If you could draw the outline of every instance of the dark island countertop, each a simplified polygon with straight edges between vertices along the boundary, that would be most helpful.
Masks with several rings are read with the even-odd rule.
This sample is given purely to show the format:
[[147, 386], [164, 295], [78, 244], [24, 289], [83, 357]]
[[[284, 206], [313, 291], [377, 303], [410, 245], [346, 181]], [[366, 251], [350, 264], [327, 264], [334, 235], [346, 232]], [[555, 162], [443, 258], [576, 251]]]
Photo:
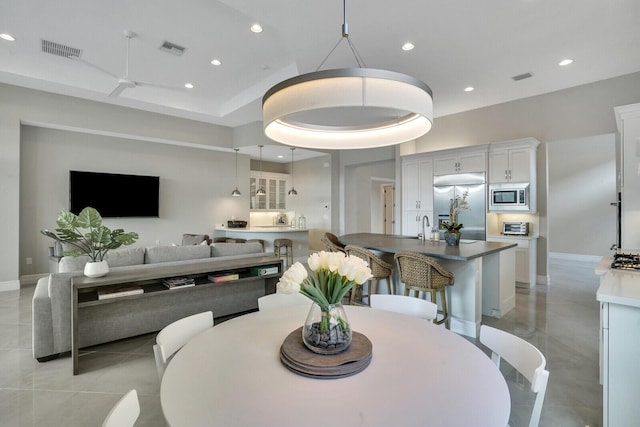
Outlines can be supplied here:
[[421, 253], [436, 258], [460, 261], [465, 261], [491, 254], [517, 246], [517, 243], [490, 242], [477, 240], [467, 240], [461, 239], [459, 246], [447, 246], [444, 240], [436, 241], [427, 240], [423, 241], [414, 237], [398, 235], [389, 235], [369, 233], [357, 233], [344, 235], [339, 237], [340, 242], [388, 253], [394, 253], [402, 251], [411, 251]]

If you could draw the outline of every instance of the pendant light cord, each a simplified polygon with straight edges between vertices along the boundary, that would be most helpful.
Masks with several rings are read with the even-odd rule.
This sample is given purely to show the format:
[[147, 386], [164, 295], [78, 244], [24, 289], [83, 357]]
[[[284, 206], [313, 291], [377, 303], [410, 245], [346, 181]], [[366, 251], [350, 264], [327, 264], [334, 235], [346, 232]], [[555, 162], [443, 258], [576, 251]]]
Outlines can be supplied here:
[[343, 13], [342, 36], [338, 41], [333, 48], [316, 69], [316, 72], [320, 70], [320, 69], [335, 50], [342, 41], [344, 39], [346, 39], [348, 44], [355, 59], [357, 63], [359, 68], [367, 68], [367, 67], [355, 46], [352, 42], [349, 36], [348, 25], [347, 21], [346, 8], [346, 0], [343, 0]]
[[238, 177], [238, 170], [237, 166], [238, 154], [239, 149], [235, 149], [235, 175], [236, 187], [237, 189]]
[[294, 188], [294, 174], [293, 168], [294, 162], [293, 164], [294, 158], [294, 152], [295, 148], [291, 148], [291, 178], [292, 188]]

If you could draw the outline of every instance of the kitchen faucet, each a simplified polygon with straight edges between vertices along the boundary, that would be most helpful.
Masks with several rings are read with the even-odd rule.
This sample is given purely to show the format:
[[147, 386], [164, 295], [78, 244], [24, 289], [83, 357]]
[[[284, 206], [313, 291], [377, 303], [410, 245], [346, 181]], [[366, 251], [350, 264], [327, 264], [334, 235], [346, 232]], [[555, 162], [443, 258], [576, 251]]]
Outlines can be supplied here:
[[[422, 219], [422, 229], [421, 240], [426, 240], [426, 227], [429, 227], [430, 227], [430, 223], [427, 215], [424, 215]], [[426, 221], [426, 226], [425, 225], [425, 219]]]

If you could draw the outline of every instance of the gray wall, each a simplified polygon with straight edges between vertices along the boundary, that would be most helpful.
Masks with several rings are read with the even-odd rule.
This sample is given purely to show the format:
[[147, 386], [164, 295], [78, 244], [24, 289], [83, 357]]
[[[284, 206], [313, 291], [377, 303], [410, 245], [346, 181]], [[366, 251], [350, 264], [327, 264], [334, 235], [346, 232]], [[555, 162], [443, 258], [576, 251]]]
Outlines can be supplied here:
[[[307, 227], [309, 231], [309, 246], [311, 251], [323, 250], [320, 240], [324, 233], [331, 230], [332, 199], [331, 194], [332, 185], [331, 166], [331, 155], [326, 155], [310, 159], [297, 161], [294, 164], [294, 185], [298, 193], [297, 197], [287, 197], [288, 209], [295, 211], [297, 215], [301, 214], [305, 215]], [[286, 173], [290, 173], [290, 163], [287, 163]]]
[[[352, 165], [345, 167], [344, 171], [345, 181], [345, 201], [344, 205], [345, 213], [344, 234], [363, 232], [369, 232], [377, 226], [372, 226], [372, 218], [381, 218], [380, 207], [380, 192], [379, 185], [381, 180], [392, 181], [395, 179], [395, 164], [394, 160], [387, 160], [364, 165]], [[373, 187], [375, 181], [375, 192]]]
[[[57, 212], [69, 208], [69, 170], [82, 170], [100, 172], [160, 176], [160, 218], [109, 218], [104, 220], [105, 226], [137, 232], [140, 236], [136, 246], [165, 245], [180, 244], [182, 233], [212, 234], [214, 223], [224, 223], [232, 216], [243, 218], [248, 216], [248, 179], [240, 180], [238, 184], [243, 197], [238, 198], [229, 196], [235, 185], [235, 154], [141, 141], [28, 126], [21, 128], [20, 219], [20, 275], [48, 272], [47, 246], [51, 246], [53, 241], [38, 232], [45, 228], [54, 229]], [[239, 176], [247, 177], [249, 156], [238, 156]], [[33, 258], [33, 265], [24, 264], [27, 257]]]
[[[174, 145], [233, 153], [233, 133], [230, 128], [90, 101], [7, 85], [0, 83], [0, 199], [3, 203], [0, 221], [0, 290], [19, 287], [20, 268], [26, 269], [25, 259], [21, 259], [20, 225], [22, 221], [21, 214], [20, 187], [21, 165], [20, 159], [21, 147], [21, 126], [26, 125], [72, 131], [149, 142], [164, 146]], [[231, 156], [228, 164], [234, 164]], [[248, 172], [248, 159], [245, 166]]]
[[607, 253], [610, 246], [616, 242], [615, 232], [616, 228], [615, 209], [609, 203], [616, 200], [615, 134], [602, 135], [551, 142], [547, 144], [548, 162], [548, 202], [547, 209], [549, 221], [548, 237], [550, 253], [562, 253], [601, 256]]

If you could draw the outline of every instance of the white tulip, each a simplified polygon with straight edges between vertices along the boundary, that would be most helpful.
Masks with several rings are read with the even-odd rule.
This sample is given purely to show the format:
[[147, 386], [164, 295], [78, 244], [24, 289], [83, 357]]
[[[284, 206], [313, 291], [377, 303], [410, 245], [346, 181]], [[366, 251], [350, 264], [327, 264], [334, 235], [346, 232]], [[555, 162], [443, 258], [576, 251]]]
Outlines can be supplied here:
[[287, 270], [283, 276], [287, 276], [292, 280], [298, 283], [298, 284], [308, 277], [308, 274], [306, 269], [300, 262], [296, 262]]

